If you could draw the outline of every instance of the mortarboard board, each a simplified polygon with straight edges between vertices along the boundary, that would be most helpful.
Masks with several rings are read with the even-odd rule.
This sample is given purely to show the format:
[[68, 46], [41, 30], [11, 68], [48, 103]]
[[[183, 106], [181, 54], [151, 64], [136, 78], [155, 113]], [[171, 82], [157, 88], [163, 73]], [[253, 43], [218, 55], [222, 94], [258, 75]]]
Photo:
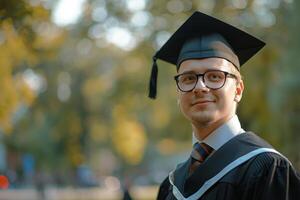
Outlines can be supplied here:
[[233, 26], [201, 12], [194, 12], [177, 30], [169, 39], [156, 53], [153, 57], [153, 63], [150, 80], [149, 89], [149, 97], [154, 99], [156, 97], [157, 77], [158, 70], [156, 60], [160, 59], [169, 63], [176, 65], [178, 70], [182, 61], [189, 59], [197, 59], [213, 57], [218, 57], [223, 58], [231, 62], [238, 69], [261, 49], [265, 44], [264, 42], [245, 32]]

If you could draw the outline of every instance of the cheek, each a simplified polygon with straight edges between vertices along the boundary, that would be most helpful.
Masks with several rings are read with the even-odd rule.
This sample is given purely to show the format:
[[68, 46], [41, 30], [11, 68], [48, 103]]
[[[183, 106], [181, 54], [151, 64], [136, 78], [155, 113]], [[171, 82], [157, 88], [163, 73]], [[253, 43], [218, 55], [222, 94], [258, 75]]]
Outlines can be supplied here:
[[179, 102], [181, 110], [184, 111], [187, 109], [188, 109], [188, 107], [190, 103], [190, 101], [188, 95], [184, 94], [179, 94], [179, 100], [180, 100]]
[[233, 88], [225, 88], [227, 89], [223, 88], [226, 90], [218, 91], [220, 92], [215, 94], [215, 95], [218, 100], [220, 108], [221, 107], [231, 107], [232, 104], [234, 104], [234, 99], [235, 93]]
[[233, 90], [229, 90], [225, 92], [220, 99], [222, 100], [220, 100], [222, 103], [221, 102], [222, 106], [222, 107], [226, 108], [231, 109], [231, 107], [233, 107], [235, 103], [234, 98], [235, 98], [235, 94]]

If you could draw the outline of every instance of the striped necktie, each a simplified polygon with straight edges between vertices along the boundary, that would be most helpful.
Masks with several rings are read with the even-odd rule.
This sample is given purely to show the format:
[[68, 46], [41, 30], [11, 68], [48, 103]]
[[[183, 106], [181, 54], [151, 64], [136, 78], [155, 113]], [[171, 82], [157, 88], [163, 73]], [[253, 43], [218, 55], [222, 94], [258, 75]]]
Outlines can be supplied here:
[[190, 174], [192, 174], [197, 168], [214, 150], [213, 148], [208, 145], [204, 143], [198, 143], [198, 142], [194, 144], [193, 149], [191, 153], [191, 160], [192, 160], [190, 168]]

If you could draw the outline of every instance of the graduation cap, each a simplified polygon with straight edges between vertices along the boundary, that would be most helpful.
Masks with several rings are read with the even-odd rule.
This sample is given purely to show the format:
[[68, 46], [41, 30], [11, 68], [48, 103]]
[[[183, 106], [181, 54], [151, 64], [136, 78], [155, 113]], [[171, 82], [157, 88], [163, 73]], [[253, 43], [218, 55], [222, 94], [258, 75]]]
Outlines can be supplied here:
[[157, 76], [158, 70], [156, 61], [159, 59], [175, 65], [179, 69], [180, 65], [184, 60], [191, 59], [200, 59], [204, 58], [217, 57], [225, 59], [230, 62], [238, 69], [260, 50], [265, 44], [264, 42], [245, 32], [233, 26], [208, 15], [197, 11], [193, 13], [169, 39], [156, 53], [153, 57], [153, 63], [150, 80], [149, 89], [149, 98], [156, 99]]

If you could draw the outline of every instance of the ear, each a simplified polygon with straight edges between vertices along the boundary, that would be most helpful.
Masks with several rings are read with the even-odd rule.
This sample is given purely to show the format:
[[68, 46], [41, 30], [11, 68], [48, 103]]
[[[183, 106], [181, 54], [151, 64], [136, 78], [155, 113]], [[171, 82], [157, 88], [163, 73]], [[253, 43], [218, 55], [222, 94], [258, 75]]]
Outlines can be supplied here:
[[238, 80], [239, 81], [238, 83], [237, 81], [235, 95], [234, 101], [238, 102], [236, 103], [240, 102], [241, 98], [242, 98], [242, 94], [244, 90], [244, 84], [242, 79]]

